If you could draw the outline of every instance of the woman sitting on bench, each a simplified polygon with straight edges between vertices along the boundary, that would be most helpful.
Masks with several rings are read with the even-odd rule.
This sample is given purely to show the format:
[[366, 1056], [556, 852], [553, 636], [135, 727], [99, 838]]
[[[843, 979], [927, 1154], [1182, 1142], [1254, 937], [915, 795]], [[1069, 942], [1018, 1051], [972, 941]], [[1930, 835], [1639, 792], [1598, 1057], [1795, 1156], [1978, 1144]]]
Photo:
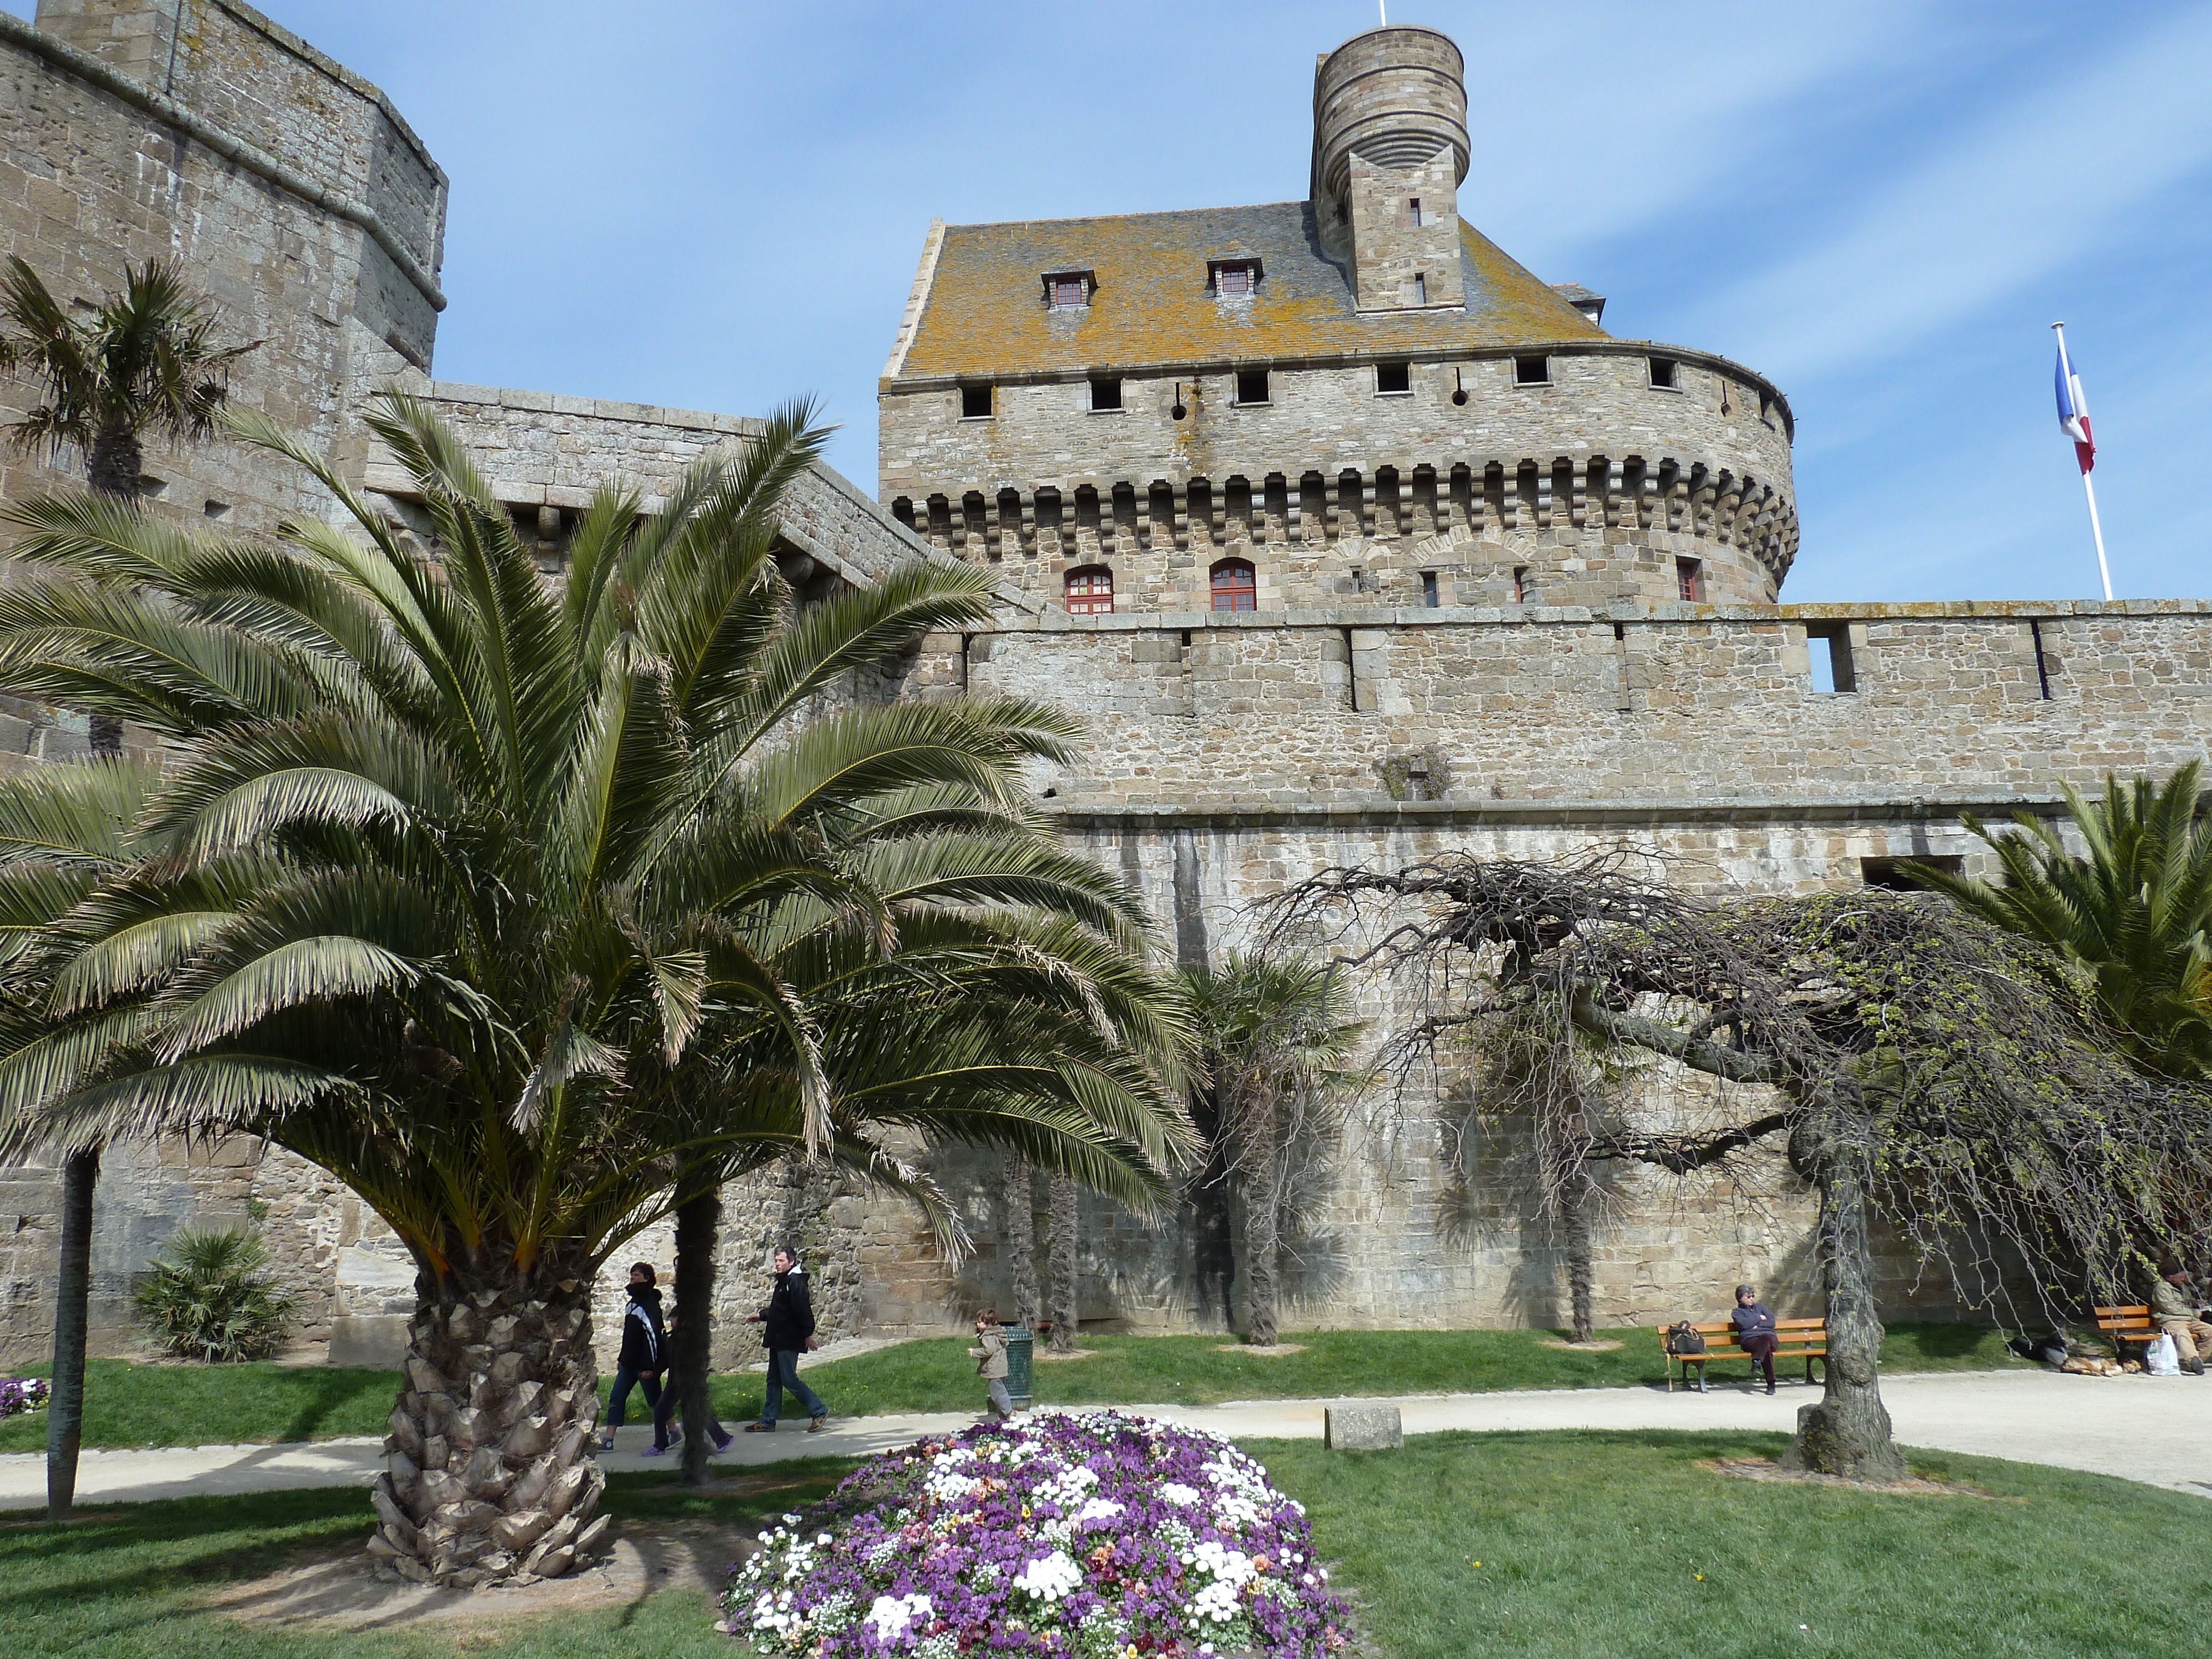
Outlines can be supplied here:
[[1778, 1340], [1775, 1316], [1759, 1301], [1757, 1289], [1748, 1283], [1736, 1286], [1736, 1305], [1730, 1316], [1739, 1346], [1761, 1366], [1768, 1395], [1777, 1393], [1774, 1358]]

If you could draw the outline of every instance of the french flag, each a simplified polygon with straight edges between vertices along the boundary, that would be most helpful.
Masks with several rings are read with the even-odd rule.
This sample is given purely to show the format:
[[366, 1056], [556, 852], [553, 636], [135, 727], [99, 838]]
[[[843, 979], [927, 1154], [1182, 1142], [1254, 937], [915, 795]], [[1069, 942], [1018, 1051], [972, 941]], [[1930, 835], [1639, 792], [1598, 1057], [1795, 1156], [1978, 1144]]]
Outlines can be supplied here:
[[2063, 333], [2058, 337], [2055, 381], [2058, 418], [2063, 432], [2074, 441], [2081, 471], [2086, 476], [2093, 471], [2095, 448], [2081, 381], [2071, 365]]

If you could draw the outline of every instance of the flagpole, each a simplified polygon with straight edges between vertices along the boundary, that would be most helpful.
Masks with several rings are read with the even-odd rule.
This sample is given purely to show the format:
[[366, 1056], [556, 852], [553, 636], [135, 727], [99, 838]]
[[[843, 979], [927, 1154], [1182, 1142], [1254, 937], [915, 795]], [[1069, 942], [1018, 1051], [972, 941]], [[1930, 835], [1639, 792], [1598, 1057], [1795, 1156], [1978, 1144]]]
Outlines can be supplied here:
[[2096, 548], [2105, 600], [2111, 603], [2114, 598], [2107, 562], [2094, 488], [2090, 475], [2085, 471], [2082, 476]]
[[[2112, 603], [2113, 595], [2100, 522], [2095, 499], [2093, 483], [2088, 471], [2085, 468], [2081, 473], [2097, 554], [2105, 600]], [[2063, 322], [2058, 321], [2051, 325], [2057, 337], [2062, 358], [2064, 354]]]

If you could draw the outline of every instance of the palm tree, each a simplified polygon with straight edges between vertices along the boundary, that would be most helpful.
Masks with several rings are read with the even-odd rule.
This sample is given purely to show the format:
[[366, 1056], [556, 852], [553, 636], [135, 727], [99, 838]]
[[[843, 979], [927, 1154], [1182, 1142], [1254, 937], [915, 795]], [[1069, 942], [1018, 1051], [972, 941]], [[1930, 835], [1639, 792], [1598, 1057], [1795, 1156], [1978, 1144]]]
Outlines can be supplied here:
[[1299, 1155], [1327, 1133], [1339, 1109], [1358, 1085], [1349, 1062], [1362, 1024], [1351, 1018], [1349, 992], [1332, 966], [1232, 956], [1221, 969], [1184, 969], [1196, 1018], [1212, 1121], [1244, 1214], [1247, 1340], [1255, 1346], [1273, 1347], [1279, 1340], [1281, 1233]]
[[0, 371], [28, 373], [41, 383], [47, 400], [10, 425], [12, 441], [27, 453], [74, 446], [82, 451], [92, 489], [118, 500], [138, 497], [144, 434], [153, 431], [180, 441], [202, 439], [212, 432], [228, 395], [228, 371], [254, 343], [221, 348], [215, 343], [216, 320], [187, 287], [179, 262], [149, 260], [126, 271], [125, 286], [85, 322], [74, 321], [28, 264], [14, 256], [0, 282]]
[[[143, 806], [155, 775], [152, 768], [115, 759], [97, 765], [57, 767], [0, 779], [0, 1031], [11, 1047], [37, 1036], [48, 992], [67, 960], [47, 933], [57, 921], [128, 866], [131, 857], [130, 826]], [[65, 1521], [71, 1510], [79, 1458], [88, 1335], [91, 1210], [99, 1164], [99, 1143], [73, 1144], [61, 1144], [64, 1177], [52, 1394], [48, 1407], [48, 1504], [51, 1520]]]
[[1075, 1181], [1064, 1173], [1054, 1172], [1048, 1182], [1048, 1310], [1050, 1326], [1048, 1352], [1063, 1358], [1075, 1353], [1079, 1328], [1078, 1257], [1079, 1240], [1079, 1193]]
[[2102, 799], [2093, 803], [2065, 785], [2068, 810], [2087, 856], [2073, 855], [2053, 825], [2023, 813], [2015, 817], [2016, 830], [1993, 830], [1969, 814], [1961, 821], [1993, 849], [2004, 872], [2002, 886], [1912, 863], [1904, 866], [1915, 880], [1944, 893], [2008, 931], [2038, 940], [2087, 975], [2099, 1005], [2139, 1064], [2166, 1076], [2212, 1077], [2212, 822], [2205, 819], [2202, 763], [2192, 762], [2176, 770], [2161, 786], [2142, 778], [2124, 787], [2109, 774]]
[[[0, 287], [0, 372], [28, 374], [40, 382], [47, 400], [10, 425], [10, 439], [25, 453], [75, 445], [83, 451], [91, 489], [116, 498], [137, 499], [143, 470], [143, 433], [158, 431], [182, 439], [205, 436], [226, 397], [228, 367], [252, 346], [219, 348], [214, 343], [214, 320], [189, 293], [176, 262], [151, 261], [127, 271], [125, 287], [86, 322], [75, 322], [27, 262], [11, 257]], [[55, 1408], [50, 1427], [49, 1498], [64, 1516], [73, 1498], [76, 1450], [72, 1436], [81, 1414], [89, 1290], [89, 1231], [101, 1148], [94, 1143], [63, 1153], [59, 1273], [56, 1304]], [[113, 755], [121, 749], [121, 721], [95, 712], [89, 735], [95, 755]]]
[[1039, 1316], [1039, 1289], [1035, 1260], [1034, 1182], [1029, 1162], [1018, 1152], [1006, 1154], [1002, 1167], [1002, 1199], [1006, 1219], [1001, 1248], [1008, 1263], [1012, 1293], [1011, 1311], [1013, 1322], [1024, 1331], [1032, 1330]]
[[295, 459], [337, 497], [354, 524], [289, 523], [271, 544], [183, 532], [97, 496], [40, 499], [8, 510], [38, 581], [0, 592], [0, 680], [146, 725], [185, 750], [135, 817], [131, 856], [44, 928], [46, 1003], [0, 1018], [0, 1148], [40, 1136], [252, 1133], [337, 1175], [389, 1223], [416, 1261], [418, 1300], [370, 1547], [407, 1577], [452, 1585], [559, 1575], [599, 1542], [589, 1289], [606, 1255], [674, 1207], [782, 1158], [839, 1162], [919, 1203], [949, 1249], [965, 1236], [913, 1156], [942, 1142], [1012, 1149], [1142, 1209], [1158, 1206], [1191, 1136], [1172, 1098], [1185, 1028], [1172, 980], [1147, 966], [1139, 908], [1118, 881], [1060, 849], [1023, 805], [1021, 764], [1066, 752], [1076, 724], [1048, 707], [1012, 699], [886, 706], [854, 696], [854, 675], [933, 630], [976, 627], [988, 615], [988, 577], [921, 562], [812, 606], [796, 603], [774, 561], [780, 497], [825, 435], [803, 405], [780, 411], [739, 459], [697, 467], [649, 520], [635, 492], [603, 490], [579, 525], [564, 585], [545, 580], [449, 433], [418, 404], [394, 395], [369, 423], [411, 475], [435, 533], [429, 552], [402, 538], [326, 464], [257, 418], [234, 417], [240, 436]]

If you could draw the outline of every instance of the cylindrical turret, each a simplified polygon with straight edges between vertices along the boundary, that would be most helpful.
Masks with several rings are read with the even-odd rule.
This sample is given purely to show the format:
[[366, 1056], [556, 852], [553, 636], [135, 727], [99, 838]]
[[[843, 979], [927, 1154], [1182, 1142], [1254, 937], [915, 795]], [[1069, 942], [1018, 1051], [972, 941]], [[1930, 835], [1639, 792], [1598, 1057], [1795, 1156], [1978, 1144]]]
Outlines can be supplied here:
[[1463, 59], [1456, 46], [1443, 33], [1421, 27], [1391, 26], [1359, 33], [1318, 61], [1315, 88], [1311, 190], [1326, 250], [1340, 258], [1348, 251], [1352, 163], [1354, 155], [1374, 166], [1399, 171], [1421, 167], [1450, 147], [1452, 186], [1463, 180], [1470, 166]]

